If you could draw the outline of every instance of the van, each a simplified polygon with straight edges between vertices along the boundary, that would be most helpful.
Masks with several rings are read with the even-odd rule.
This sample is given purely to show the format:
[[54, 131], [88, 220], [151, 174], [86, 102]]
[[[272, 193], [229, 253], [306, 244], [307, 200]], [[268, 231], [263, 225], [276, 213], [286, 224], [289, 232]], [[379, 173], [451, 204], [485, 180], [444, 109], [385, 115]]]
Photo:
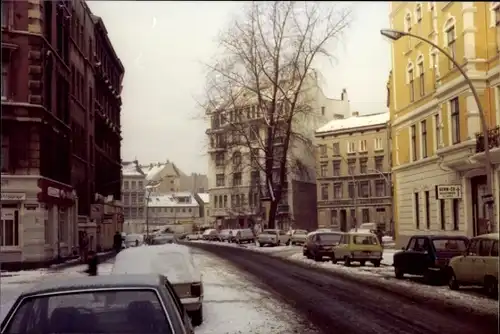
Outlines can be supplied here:
[[234, 236], [234, 241], [239, 244], [242, 243], [254, 243], [255, 241], [255, 237], [251, 229], [238, 229]]

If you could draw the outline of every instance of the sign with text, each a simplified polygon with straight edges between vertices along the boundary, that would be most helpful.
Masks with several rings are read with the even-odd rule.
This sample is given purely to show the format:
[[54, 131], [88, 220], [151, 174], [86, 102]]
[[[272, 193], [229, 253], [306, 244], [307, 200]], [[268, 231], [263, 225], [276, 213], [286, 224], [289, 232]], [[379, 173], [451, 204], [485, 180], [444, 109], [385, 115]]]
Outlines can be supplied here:
[[26, 198], [26, 194], [24, 193], [3, 193], [2, 191], [1, 196], [1, 201], [24, 201]]
[[436, 198], [441, 200], [450, 199], [461, 199], [462, 197], [462, 186], [460, 185], [436, 185]]

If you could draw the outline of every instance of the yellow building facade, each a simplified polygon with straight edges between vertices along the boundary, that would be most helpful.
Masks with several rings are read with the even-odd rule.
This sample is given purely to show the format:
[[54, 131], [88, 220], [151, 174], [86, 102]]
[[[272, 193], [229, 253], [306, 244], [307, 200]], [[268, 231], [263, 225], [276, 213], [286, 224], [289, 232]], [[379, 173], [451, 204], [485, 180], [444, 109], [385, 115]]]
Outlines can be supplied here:
[[500, 120], [500, 2], [390, 2], [390, 28], [415, 34], [431, 41], [451, 54], [469, 76], [478, 92], [489, 130], [490, 150], [494, 166], [493, 178], [495, 182], [493, 193], [495, 211], [491, 212], [485, 203], [492, 198], [485, 198], [486, 182], [483, 142], [481, 121], [474, 97], [464, 77], [445, 56], [429, 44], [410, 37], [403, 37], [391, 43], [392, 69], [388, 84], [391, 131], [394, 197], [394, 211], [397, 245], [405, 244], [410, 236], [416, 234], [455, 234], [471, 236], [485, 233], [489, 230], [499, 230], [490, 222], [499, 220], [500, 170], [499, 130]]

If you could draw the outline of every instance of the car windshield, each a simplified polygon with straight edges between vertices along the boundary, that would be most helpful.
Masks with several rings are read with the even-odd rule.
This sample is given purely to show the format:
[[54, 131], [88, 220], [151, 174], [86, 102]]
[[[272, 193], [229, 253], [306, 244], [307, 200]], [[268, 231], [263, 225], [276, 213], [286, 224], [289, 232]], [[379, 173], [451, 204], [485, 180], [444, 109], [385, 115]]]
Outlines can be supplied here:
[[327, 243], [331, 244], [340, 242], [341, 236], [340, 234], [335, 234], [321, 233], [323, 234], [318, 234], [318, 241], [322, 243]]
[[436, 251], [437, 252], [464, 252], [467, 248], [467, 244], [465, 240], [463, 239], [433, 239], [433, 244]]
[[304, 234], [304, 235], [308, 233], [306, 230], [296, 230], [295, 229], [294, 234]]
[[84, 292], [46, 295], [25, 299], [12, 317], [5, 333], [10, 334], [43, 333], [92, 333], [113, 334], [117, 333], [130, 334], [159, 333], [173, 333], [172, 329], [155, 290], [132, 290], [92, 291]]
[[270, 229], [266, 229], [261, 233], [266, 234], [276, 234], [277, 232], [277, 230]]
[[378, 241], [376, 237], [371, 235], [354, 235], [353, 238], [353, 242], [354, 244], [365, 245], [377, 245], [378, 243]]

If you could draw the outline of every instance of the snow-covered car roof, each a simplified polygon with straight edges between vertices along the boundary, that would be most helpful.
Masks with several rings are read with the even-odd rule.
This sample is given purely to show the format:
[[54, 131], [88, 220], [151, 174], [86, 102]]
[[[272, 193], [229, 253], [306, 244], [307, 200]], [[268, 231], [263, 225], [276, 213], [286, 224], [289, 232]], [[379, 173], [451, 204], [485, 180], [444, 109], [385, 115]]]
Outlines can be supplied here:
[[118, 288], [122, 287], [127, 288], [135, 287], [140, 288], [155, 288], [164, 284], [164, 277], [162, 277], [156, 273], [151, 273], [143, 274], [123, 275], [104, 275], [92, 277], [88, 276], [77, 277], [73, 277], [65, 279], [58, 279], [44, 280], [21, 294], [19, 298], [33, 295], [57, 292], [67, 292], [77, 290], [90, 290], [95, 289]]
[[173, 284], [193, 282], [201, 282], [201, 275], [199, 271], [195, 266], [193, 261], [190, 248], [184, 245], [172, 244], [166, 244], [164, 245], [138, 247], [126, 249], [118, 254], [113, 265], [112, 274], [158, 274], [166, 276], [169, 281]]

